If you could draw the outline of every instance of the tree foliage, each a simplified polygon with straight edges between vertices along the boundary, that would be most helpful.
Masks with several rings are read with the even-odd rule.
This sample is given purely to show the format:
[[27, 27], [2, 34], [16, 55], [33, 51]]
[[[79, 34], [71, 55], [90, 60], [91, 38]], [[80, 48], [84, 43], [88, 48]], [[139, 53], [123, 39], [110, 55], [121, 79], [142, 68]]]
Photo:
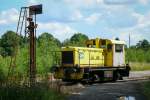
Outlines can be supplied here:
[[4, 35], [2, 35], [0, 43], [0, 47], [1, 55], [4, 56], [10, 56], [14, 55], [14, 48], [15, 46], [20, 44], [21, 42], [21, 36], [17, 35], [15, 32], [11, 31], [7, 31]]
[[[52, 36], [51, 34], [47, 33], [43, 33], [38, 37], [38, 41], [41, 46], [43, 42], [46, 43], [44, 42], [48, 43], [45, 45], [49, 46], [51, 44], [58, 45], [56, 46], [61, 46], [61, 42], [57, 39]], [[49, 45], [49, 43], [50, 43], [50, 44]]]
[[47, 33], [43, 33], [38, 37], [38, 41], [37, 54], [37, 61], [38, 73], [40, 73], [44, 74], [49, 71], [49, 70], [53, 63], [54, 59], [53, 52], [56, 51], [60, 51], [61, 43], [58, 39], [54, 38], [51, 34]]
[[131, 48], [127, 49], [127, 51], [126, 55], [127, 59], [133, 62], [150, 62], [150, 44], [148, 40], [144, 39], [144, 40], [139, 41], [137, 44], [132, 46]]
[[149, 44], [148, 40], [144, 39], [144, 40], [138, 42], [136, 45], [137, 48], [147, 50], [150, 48], [150, 42]]
[[80, 33], [75, 33], [77, 34], [74, 34], [71, 38], [64, 41], [63, 45], [66, 46], [87, 46], [85, 44], [86, 40], [90, 39], [88, 38], [89, 37], [84, 34]]

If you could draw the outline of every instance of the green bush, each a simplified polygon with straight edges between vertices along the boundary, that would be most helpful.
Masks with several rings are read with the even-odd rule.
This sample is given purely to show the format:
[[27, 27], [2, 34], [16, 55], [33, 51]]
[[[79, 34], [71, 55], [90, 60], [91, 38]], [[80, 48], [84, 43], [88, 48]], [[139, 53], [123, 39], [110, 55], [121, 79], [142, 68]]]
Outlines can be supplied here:
[[126, 61], [128, 61], [128, 60], [132, 62], [141, 62], [144, 63], [142, 62], [150, 63], [150, 49], [146, 51], [142, 49], [141, 49], [129, 48], [131, 49], [126, 49]]
[[4, 86], [0, 87], [0, 100], [64, 100], [65, 96], [53, 90], [49, 89], [47, 85], [40, 85], [33, 87], [20, 86], [16, 86], [12, 85], [14, 86]]

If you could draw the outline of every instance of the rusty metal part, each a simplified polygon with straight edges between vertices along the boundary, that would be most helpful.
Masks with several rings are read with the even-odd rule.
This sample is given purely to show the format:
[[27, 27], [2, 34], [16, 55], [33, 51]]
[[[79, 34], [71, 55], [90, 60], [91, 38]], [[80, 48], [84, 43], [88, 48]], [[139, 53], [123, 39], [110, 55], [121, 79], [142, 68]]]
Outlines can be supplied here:
[[36, 82], [36, 51], [35, 53], [36, 49], [35, 42], [36, 42], [35, 35], [35, 25], [33, 21], [31, 20], [29, 20], [29, 26], [28, 26], [30, 41], [30, 83], [33, 84]]

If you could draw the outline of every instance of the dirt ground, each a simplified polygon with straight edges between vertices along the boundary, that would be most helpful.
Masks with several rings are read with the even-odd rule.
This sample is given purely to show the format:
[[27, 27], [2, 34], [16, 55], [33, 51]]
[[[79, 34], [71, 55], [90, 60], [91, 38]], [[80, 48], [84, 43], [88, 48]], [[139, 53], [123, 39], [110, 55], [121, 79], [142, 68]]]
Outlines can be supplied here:
[[[70, 100], [147, 100], [145, 96], [141, 93], [141, 85], [144, 80], [140, 80], [136, 81], [123, 81], [117, 82], [111, 83], [113, 82], [101, 83], [96, 83], [92, 85], [85, 85], [84, 88], [80, 89], [80, 91], [72, 93], [73, 94], [68, 95], [67, 99]], [[130, 77], [131, 78], [137, 77], [150, 76], [150, 71], [143, 71], [141, 72], [131, 72]]]
[[[145, 96], [141, 93], [140, 89], [140, 85], [141, 81], [131, 81], [133, 82], [129, 81], [131, 82], [124, 82], [108, 83], [101, 83], [88, 86], [87, 86], [81, 91], [68, 96], [68, 100], [143, 100], [147, 100]], [[130, 99], [125, 99], [125, 98], [123, 99], [123, 96], [131, 96]]]

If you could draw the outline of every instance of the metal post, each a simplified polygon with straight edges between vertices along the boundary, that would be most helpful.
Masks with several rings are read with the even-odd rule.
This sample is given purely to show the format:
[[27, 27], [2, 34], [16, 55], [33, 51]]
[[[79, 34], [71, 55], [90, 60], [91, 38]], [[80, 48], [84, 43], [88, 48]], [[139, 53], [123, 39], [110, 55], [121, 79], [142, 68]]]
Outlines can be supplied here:
[[[30, 49], [30, 64], [29, 68], [30, 74], [29, 73], [30, 85], [33, 86], [36, 82], [36, 26], [37, 28], [36, 21], [36, 14], [42, 14], [42, 7], [41, 3], [40, 5], [35, 5], [27, 7], [22, 7], [19, 15], [19, 21], [18, 19], [17, 29], [16, 33], [18, 34], [19, 31], [21, 36], [23, 25], [25, 25], [25, 37], [27, 33], [29, 33]], [[10, 66], [8, 74], [9, 76], [9, 72], [11, 71], [11, 66], [13, 66], [12, 63], [13, 63], [15, 64], [16, 60], [16, 54], [17, 50], [16, 50], [15, 54], [14, 63], [13, 61], [11, 57], [11, 61]], [[17, 45], [14, 45], [14, 48], [17, 48]], [[34, 19], [33, 17], [34, 15]], [[28, 24], [28, 26], [26, 25]], [[20, 28], [20, 32], [19, 30]], [[28, 23], [27, 22], [28, 20]]]
[[129, 35], [129, 49], [130, 47], [130, 41], [131, 43], [130, 33]]
[[35, 25], [33, 21], [33, 18], [31, 17], [28, 18], [29, 24], [28, 28], [29, 30], [30, 44], [30, 85], [34, 85], [36, 81], [36, 60], [35, 62], [36, 58], [36, 51], [35, 53], [36, 49], [36, 48], [35, 44], [36, 42], [35, 35]]
[[[129, 33], [129, 46], [128, 50], [129, 54], [130, 55], [130, 44], [131, 40], [130, 35]], [[129, 57], [128, 59], [128, 63], [130, 66], [130, 56]]]

